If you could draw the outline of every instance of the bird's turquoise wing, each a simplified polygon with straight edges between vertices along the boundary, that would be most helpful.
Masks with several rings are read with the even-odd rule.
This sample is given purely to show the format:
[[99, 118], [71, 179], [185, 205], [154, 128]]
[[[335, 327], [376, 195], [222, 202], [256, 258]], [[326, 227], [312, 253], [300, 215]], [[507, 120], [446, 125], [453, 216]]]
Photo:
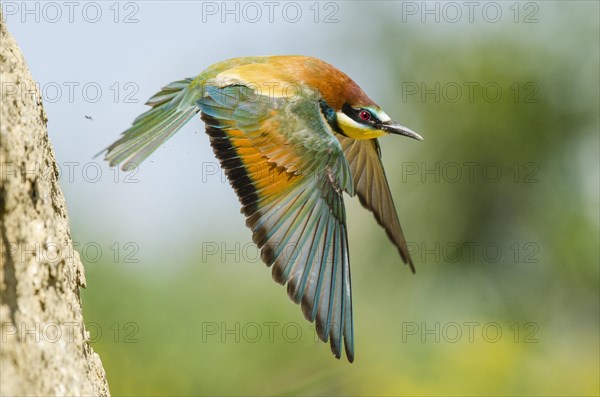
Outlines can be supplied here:
[[272, 270], [273, 279], [282, 284], [287, 284], [288, 294], [293, 301], [300, 304], [306, 319], [316, 322], [316, 329], [321, 340], [330, 342], [333, 353], [340, 358], [342, 339], [348, 359], [352, 362], [354, 355], [350, 273], [347, 234], [342, 192], [353, 192], [351, 175], [341, 147], [320, 112], [318, 102], [304, 99], [294, 101], [255, 95], [253, 90], [243, 85], [234, 85], [221, 88], [207, 86], [205, 97], [198, 102], [211, 144], [240, 200], [255, 242], [261, 250], [261, 258]]
[[138, 116], [134, 121], [132, 126], [124, 132], [121, 137], [107, 148], [105, 158], [111, 166], [118, 165], [125, 170], [131, 166], [136, 167], [162, 144], [174, 134], [198, 112], [195, 101], [202, 96], [201, 88], [190, 84], [194, 81], [190, 78], [173, 82], [164, 87], [146, 102], [153, 108]]
[[111, 166], [118, 165], [124, 170], [139, 166], [146, 158], [172, 136], [198, 112], [197, 101], [203, 97], [205, 81], [231, 68], [254, 62], [264, 62], [265, 58], [257, 57], [244, 57], [226, 60], [213, 65], [202, 72], [195, 78], [188, 78], [170, 83], [149, 99], [146, 104], [153, 107], [136, 118], [130, 128], [123, 132], [121, 137], [100, 153], [106, 151], [105, 158]]

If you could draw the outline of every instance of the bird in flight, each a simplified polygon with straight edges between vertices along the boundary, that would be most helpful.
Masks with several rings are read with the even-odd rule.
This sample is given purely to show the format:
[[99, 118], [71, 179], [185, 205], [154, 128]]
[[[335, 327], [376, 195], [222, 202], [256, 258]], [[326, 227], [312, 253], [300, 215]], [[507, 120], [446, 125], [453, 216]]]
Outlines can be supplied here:
[[195, 77], [173, 82], [164, 87], [146, 102], [152, 108], [137, 117], [120, 138], [106, 149], [105, 159], [113, 166], [120, 165], [124, 170], [138, 165], [198, 113], [205, 124], [212, 148], [239, 199], [254, 241], [261, 251], [261, 258], [272, 270], [272, 276], [280, 284], [287, 285], [288, 296], [301, 307], [305, 317], [316, 324], [316, 331], [322, 342], [330, 341], [332, 351], [338, 359], [342, 354], [342, 339], [348, 361], [354, 361], [354, 345], [348, 239], [343, 194], [358, 195], [361, 204], [372, 212], [413, 272], [414, 268], [398, 218], [381, 160], [378, 138], [391, 133], [421, 140], [420, 135], [394, 121], [347, 75], [324, 61], [306, 56], [235, 57], [212, 65]]

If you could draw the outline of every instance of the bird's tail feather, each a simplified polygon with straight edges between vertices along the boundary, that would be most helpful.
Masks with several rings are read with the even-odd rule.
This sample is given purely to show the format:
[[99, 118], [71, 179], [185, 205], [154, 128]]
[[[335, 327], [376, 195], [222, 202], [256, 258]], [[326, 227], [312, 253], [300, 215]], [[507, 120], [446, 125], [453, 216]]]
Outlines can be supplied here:
[[192, 84], [193, 79], [189, 78], [173, 82], [164, 87], [145, 103], [153, 108], [137, 117], [130, 128], [123, 132], [122, 137], [106, 148], [105, 160], [109, 162], [110, 166], [119, 165], [124, 169], [139, 165], [145, 159], [162, 144], [174, 134], [199, 111], [196, 104], [197, 100], [201, 99], [202, 93], [200, 89]]

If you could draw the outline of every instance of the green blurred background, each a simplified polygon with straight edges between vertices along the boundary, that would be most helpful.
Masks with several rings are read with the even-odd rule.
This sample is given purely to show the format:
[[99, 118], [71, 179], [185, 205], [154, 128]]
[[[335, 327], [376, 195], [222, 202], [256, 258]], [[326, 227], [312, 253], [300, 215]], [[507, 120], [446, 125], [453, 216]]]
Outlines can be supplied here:
[[[102, 165], [105, 179], [95, 184], [80, 178], [62, 181], [70, 210], [74, 236], [86, 265], [87, 289], [81, 293], [94, 348], [101, 356], [113, 395], [599, 395], [599, 11], [598, 2], [477, 2], [471, 20], [465, 3], [337, 2], [299, 3], [305, 15], [297, 24], [275, 17], [275, 22], [221, 21], [218, 15], [202, 22], [200, 2], [140, 2], [137, 26], [77, 26], [84, 53], [74, 59], [52, 62], [69, 76], [91, 79], [78, 71], [103, 59], [104, 70], [94, 69], [96, 80], [106, 74], [140, 82], [139, 104], [49, 103], [50, 132], [60, 160], [92, 161], [90, 155], [112, 141], [143, 108], [142, 102], [163, 84], [198, 72], [211, 63], [232, 56], [297, 52], [323, 58], [346, 72], [394, 118], [425, 136], [422, 143], [396, 137], [381, 138], [384, 162], [399, 214], [417, 266], [416, 276], [409, 273], [383, 231], [355, 199], [346, 198], [352, 266], [356, 362], [333, 359], [327, 345], [315, 341], [314, 330], [259, 260], [232, 190], [212, 168], [215, 164], [198, 120], [151, 158], [129, 185]], [[18, 34], [26, 25], [7, 19], [36, 76], [45, 74], [34, 44]], [[114, 43], [100, 37], [111, 29], [122, 37]], [[77, 105], [76, 117], [61, 119]], [[94, 114], [94, 124], [83, 120], [83, 114]], [[322, 21], [335, 10], [333, 24]], [[318, 24], [310, 6], [320, 9]]]

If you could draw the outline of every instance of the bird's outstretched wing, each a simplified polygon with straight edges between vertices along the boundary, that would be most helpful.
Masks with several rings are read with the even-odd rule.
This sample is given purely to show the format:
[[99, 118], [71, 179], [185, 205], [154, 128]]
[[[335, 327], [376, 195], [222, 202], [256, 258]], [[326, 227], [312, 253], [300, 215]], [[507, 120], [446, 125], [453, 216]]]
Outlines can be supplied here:
[[131, 169], [130, 166], [137, 167], [146, 158], [174, 134], [197, 113], [196, 98], [200, 98], [202, 94], [201, 88], [193, 85], [193, 79], [189, 78], [173, 82], [164, 87], [145, 103], [153, 107], [137, 117], [130, 128], [123, 132], [121, 137], [100, 153], [106, 151], [105, 159], [113, 166], [119, 164], [122, 170]]
[[381, 160], [381, 153], [377, 139], [365, 140], [357, 140], [337, 134], [339, 140], [351, 169], [355, 190], [362, 205], [373, 213], [377, 221], [386, 231], [388, 236], [398, 249], [403, 261], [409, 265], [412, 272], [415, 272], [414, 264], [410, 256], [406, 241], [398, 217]]
[[348, 360], [354, 360], [350, 272], [345, 212], [342, 194], [344, 190], [352, 194], [353, 188], [350, 170], [339, 142], [329, 128], [316, 100], [301, 99], [293, 101], [287, 99], [257, 95], [253, 90], [243, 85], [231, 85], [220, 88], [207, 86], [205, 96], [198, 103], [212, 146], [240, 200], [255, 242], [261, 250], [261, 258], [272, 270], [273, 279], [282, 284], [287, 284], [288, 295], [295, 303], [300, 303], [305, 317], [311, 321], [316, 321], [316, 329], [321, 340], [330, 342], [332, 350], [336, 357], [340, 358], [342, 338]]

